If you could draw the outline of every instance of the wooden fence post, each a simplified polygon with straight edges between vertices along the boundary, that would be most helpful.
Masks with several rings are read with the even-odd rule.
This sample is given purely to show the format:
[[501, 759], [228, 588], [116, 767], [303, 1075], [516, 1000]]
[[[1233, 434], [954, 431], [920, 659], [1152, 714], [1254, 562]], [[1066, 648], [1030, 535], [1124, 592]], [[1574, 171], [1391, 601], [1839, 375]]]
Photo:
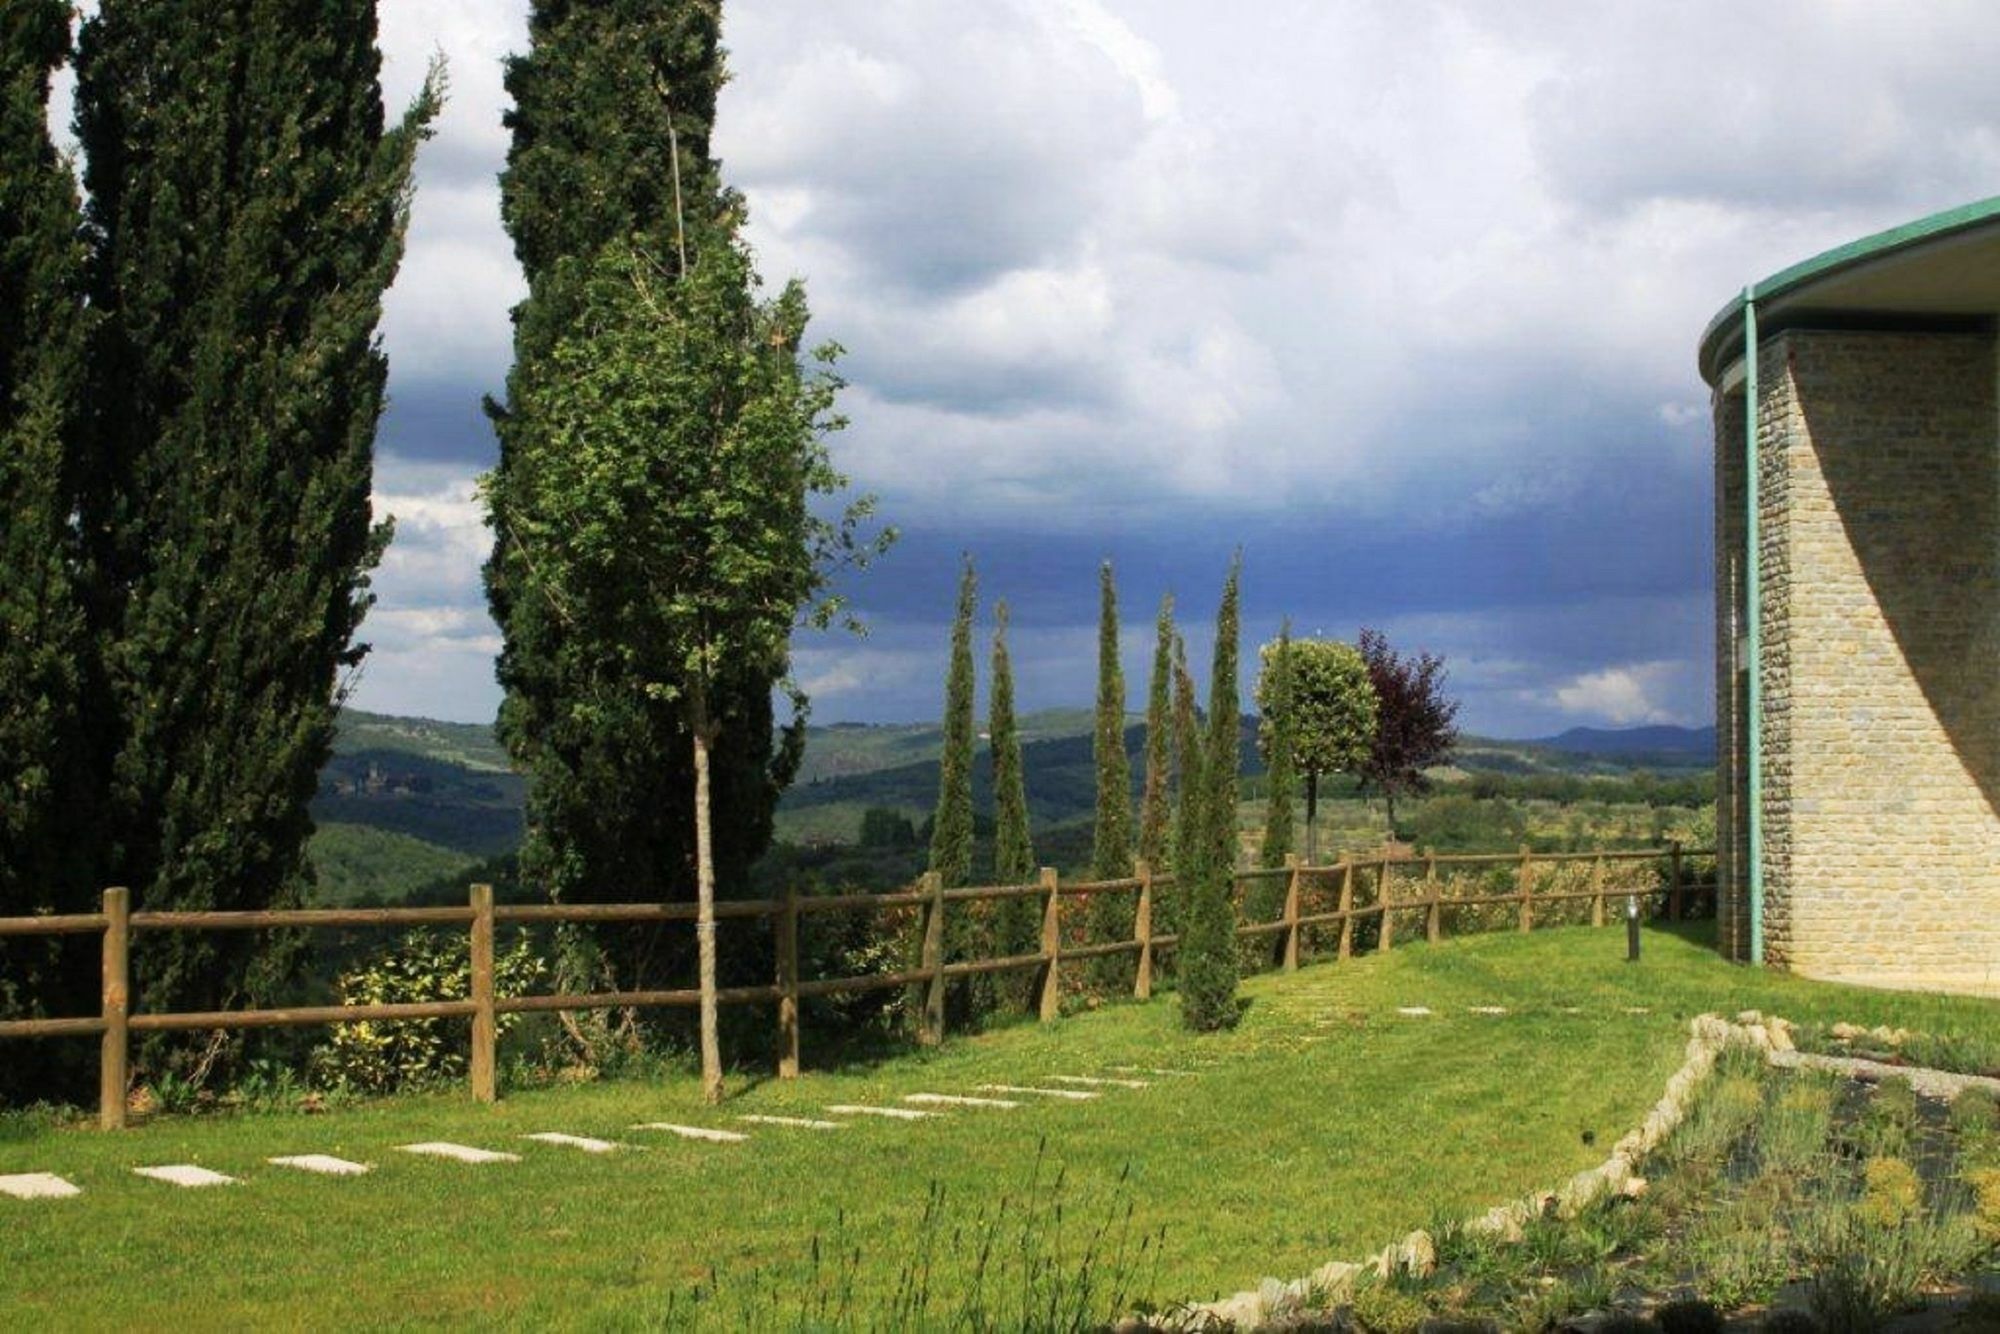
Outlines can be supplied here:
[[1284, 907], [1284, 930], [1282, 965], [1285, 972], [1296, 971], [1299, 965], [1300, 941], [1300, 901], [1303, 860], [1298, 854], [1287, 854], [1286, 863], [1288, 870], [1287, 889]]
[[1520, 868], [1518, 873], [1519, 913], [1519, 930], [1526, 933], [1532, 930], [1533, 917], [1531, 897], [1532, 885], [1532, 857], [1530, 845], [1523, 844], [1520, 849]]
[[1378, 903], [1380, 907], [1379, 950], [1385, 954], [1393, 949], [1392, 883], [1392, 870], [1391, 859], [1385, 856], [1378, 864]]
[[497, 1100], [496, 1058], [497, 1022], [495, 1002], [493, 890], [491, 884], [473, 884], [469, 893], [473, 915], [470, 940], [470, 997], [475, 1007], [472, 1021], [470, 1066], [473, 1097], [476, 1101], [490, 1104]]
[[1153, 958], [1153, 937], [1152, 916], [1153, 894], [1153, 872], [1150, 862], [1142, 858], [1136, 861], [1135, 870], [1139, 881], [1138, 900], [1135, 916], [1135, 938], [1139, 948], [1134, 991], [1135, 998], [1142, 1001], [1150, 999], [1152, 990]]
[[1436, 945], [1441, 939], [1441, 886], [1437, 876], [1437, 860], [1434, 848], [1426, 856], [1425, 880], [1428, 888], [1427, 937], [1428, 942]]
[[799, 1072], [800, 1050], [798, 948], [799, 911], [796, 885], [788, 883], [784, 891], [782, 908], [777, 924], [776, 954], [777, 982], [780, 993], [778, 1009], [778, 1074], [781, 1079], [796, 1078]]
[[945, 1021], [944, 930], [944, 907], [942, 877], [938, 872], [926, 872], [923, 878], [923, 889], [927, 895], [920, 967], [928, 974], [919, 1026], [919, 1042], [924, 1045], [936, 1045], [942, 1041]]
[[1676, 839], [1669, 843], [1669, 879], [1668, 916], [1670, 921], [1677, 922], [1681, 920], [1683, 912], [1682, 881], [1682, 850], [1680, 841]]
[[1341, 928], [1336, 958], [1343, 960], [1350, 958], [1352, 953], [1353, 927], [1352, 915], [1355, 868], [1352, 856], [1343, 857], [1341, 864], [1342, 877], [1339, 895], [1339, 910], [1341, 914]]
[[105, 890], [101, 901], [106, 922], [102, 943], [102, 993], [101, 1016], [105, 1025], [101, 1043], [100, 1072], [100, 1126], [106, 1130], [124, 1129], [127, 1117], [129, 989], [129, 889], [120, 887]]
[[1042, 1022], [1052, 1022], [1060, 1016], [1060, 903], [1057, 870], [1045, 866], [1040, 872], [1040, 882], [1045, 892], [1045, 905], [1041, 951], [1044, 960], [1039, 999], [1039, 1017]]
[[1605, 918], [1605, 908], [1603, 882], [1604, 864], [1604, 857], [1601, 851], [1593, 860], [1591, 875], [1591, 926], [1603, 927]]

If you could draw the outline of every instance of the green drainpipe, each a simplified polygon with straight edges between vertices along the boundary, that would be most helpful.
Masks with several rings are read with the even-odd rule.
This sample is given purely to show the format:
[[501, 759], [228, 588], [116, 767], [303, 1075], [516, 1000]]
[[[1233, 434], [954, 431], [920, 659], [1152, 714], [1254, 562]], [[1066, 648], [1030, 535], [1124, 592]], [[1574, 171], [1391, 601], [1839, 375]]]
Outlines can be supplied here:
[[1744, 289], [1746, 520], [1745, 602], [1748, 686], [1747, 717], [1747, 793], [1750, 962], [1761, 965], [1764, 960], [1764, 881], [1762, 787], [1762, 739], [1760, 513], [1758, 452], [1759, 416], [1758, 335], [1754, 283]]

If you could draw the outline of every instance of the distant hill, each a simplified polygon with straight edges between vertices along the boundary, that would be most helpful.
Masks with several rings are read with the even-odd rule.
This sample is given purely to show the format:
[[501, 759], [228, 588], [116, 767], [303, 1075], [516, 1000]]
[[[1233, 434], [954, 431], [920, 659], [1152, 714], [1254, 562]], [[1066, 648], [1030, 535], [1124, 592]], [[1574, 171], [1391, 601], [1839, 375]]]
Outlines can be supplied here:
[[1550, 749], [1593, 755], [1668, 754], [1689, 754], [1712, 760], [1716, 752], [1717, 732], [1713, 726], [1698, 728], [1658, 725], [1620, 729], [1572, 728], [1560, 734], [1528, 743]]

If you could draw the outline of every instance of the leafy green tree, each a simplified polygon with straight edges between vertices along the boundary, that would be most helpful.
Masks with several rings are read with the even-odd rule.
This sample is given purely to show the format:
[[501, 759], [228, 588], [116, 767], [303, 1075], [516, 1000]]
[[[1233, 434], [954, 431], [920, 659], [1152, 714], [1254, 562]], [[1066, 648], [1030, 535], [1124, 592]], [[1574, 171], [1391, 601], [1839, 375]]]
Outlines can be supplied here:
[[[84, 368], [83, 252], [76, 184], [47, 135], [47, 102], [51, 73], [68, 54], [70, 9], [65, 0], [24, 0], [0, 10], [0, 516], [0, 821], [0, 916], [89, 911], [99, 884], [96, 839], [87, 835], [93, 810], [87, 667], [91, 654], [78, 575], [76, 431]], [[19, 940], [0, 953], [0, 1014], [38, 1004], [54, 1015], [85, 1012], [91, 992], [86, 958], [63, 974], [60, 949]], [[13, 1062], [22, 1083], [0, 1074], [0, 1100], [30, 1091], [25, 1079], [36, 1062]]]
[[[106, 0], [81, 29], [76, 103], [93, 251], [90, 451], [79, 501], [114, 735], [108, 782], [107, 869], [147, 909], [242, 909], [297, 903], [308, 881], [309, 803], [333, 739], [336, 712], [367, 648], [353, 637], [371, 601], [368, 578], [390, 535], [371, 515], [372, 449], [388, 368], [376, 334], [383, 296], [401, 261], [415, 155], [439, 106], [442, 75], [436, 70], [398, 123], [384, 122], [375, 0], [209, 0]], [[284, 962], [249, 933], [152, 933], [136, 942], [133, 967], [150, 1008], [203, 1010], [270, 991]]]
[[[528, 296], [515, 310], [514, 353], [506, 405], [489, 404], [501, 450], [492, 498], [505, 502], [516, 469], [531, 471], [566, 444], [540, 413], [559, 347], [578, 326], [611, 247], [646, 256], [649, 284], [660, 295], [685, 266], [683, 233], [697, 240], [689, 261], [713, 251], [707, 240], [736, 230], [742, 201], [724, 186], [709, 147], [717, 91], [724, 80], [718, 6], [710, 0], [533, 0], [527, 52], [506, 62], [511, 144], [501, 183], [502, 215], [528, 284]], [[629, 900], [636, 892], [674, 903], [696, 898], [695, 795], [689, 716], [679, 702], [646, 693], [647, 674], [603, 646], [539, 584], [522, 528], [545, 524], [545, 518], [501, 502], [491, 506], [496, 541], [485, 571], [489, 604], [502, 633], [500, 730], [515, 763], [531, 777], [522, 877], [548, 898], [577, 902]], [[750, 865], [769, 845], [777, 796], [796, 774], [804, 745], [805, 701], [793, 691], [793, 717], [776, 728], [773, 694], [787, 676], [783, 660], [737, 664], [713, 682], [708, 714], [721, 725], [709, 754], [712, 856], [723, 893], [747, 883]], [[675, 985], [692, 961], [684, 932], [647, 926], [603, 928], [594, 939], [620, 986]]]
[[1143, 786], [1140, 810], [1138, 855], [1157, 872], [1166, 869], [1171, 819], [1173, 650], [1175, 639], [1171, 594], [1162, 599], [1157, 621], [1157, 641], [1149, 685]]
[[966, 884], [971, 871], [974, 831], [971, 776], [974, 747], [974, 710], [975, 672], [972, 649], [972, 626], [977, 604], [977, 576], [969, 555], [963, 561], [951, 637], [942, 734], [938, 799], [931, 830], [930, 870], [940, 876], [946, 889]]
[[914, 847], [917, 843], [915, 826], [909, 817], [894, 809], [883, 807], [870, 807], [863, 812], [859, 833], [859, 846], [872, 849], [898, 849]]
[[1393, 650], [1380, 632], [1362, 629], [1357, 649], [1366, 666], [1377, 704], [1377, 719], [1369, 750], [1358, 771], [1363, 790], [1382, 794], [1390, 837], [1396, 834], [1396, 801], [1403, 795], [1424, 793], [1431, 787], [1426, 771], [1447, 761], [1456, 743], [1458, 702], [1444, 696], [1445, 666], [1442, 657], [1426, 652], [1406, 659]]
[[783, 674], [794, 623], [830, 624], [841, 606], [826, 590], [834, 567], [866, 554], [854, 537], [868, 502], [856, 502], [837, 521], [819, 517], [810, 501], [846, 486], [831, 462], [826, 436], [837, 427], [831, 345], [815, 352], [821, 371], [803, 371], [798, 357], [808, 317], [803, 291], [795, 282], [768, 303], [757, 300], [754, 262], [730, 226], [694, 236], [688, 263], [617, 243], [602, 250], [580, 295], [579, 320], [551, 349], [545, 370], [520, 401], [554, 443], [488, 479], [489, 495], [533, 569], [531, 591], [561, 610], [572, 631], [607, 661], [638, 702], [674, 709], [682, 716], [693, 771], [703, 1085], [710, 1102], [721, 1098], [722, 1078], [717, 1030], [711, 754], [733, 719], [717, 709], [725, 684]]
[[[1098, 682], [1093, 749], [1096, 775], [1096, 792], [1091, 878], [1106, 881], [1132, 875], [1132, 798], [1130, 763], [1125, 740], [1125, 687], [1119, 652], [1117, 598], [1112, 564], [1107, 560], [1100, 566], [1100, 616], [1098, 650]], [[1129, 894], [1096, 894], [1089, 899], [1088, 918], [1091, 939], [1106, 942], [1131, 938], [1135, 902]], [[1091, 974], [1099, 987], [1116, 988], [1128, 977], [1133, 964], [1126, 956], [1110, 956], [1096, 960]]]
[[1240, 554], [1232, 563], [1218, 612], [1206, 742], [1201, 746], [1202, 766], [1199, 801], [1190, 823], [1197, 827], [1195, 865], [1187, 881], [1177, 977], [1184, 1025], [1199, 1032], [1232, 1027], [1241, 1013], [1236, 996], [1238, 966], [1233, 889], [1237, 847], [1236, 821], [1240, 740], [1238, 669]]
[[1366, 664], [1354, 646], [1339, 641], [1300, 639], [1290, 641], [1289, 709], [1279, 708], [1267, 694], [1273, 679], [1268, 671], [1261, 675], [1256, 699], [1261, 713], [1260, 742], [1268, 755], [1273, 731], [1282, 712], [1290, 715], [1294, 765], [1306, 778], [1306, 859], [1316, 858], [1316, 823], [1319, 780], [1324, 774], [1357, 771], [1367, 758], [1375, 731], [1377, 707]]
[[[1026, 795], [1022, 749], [1015, 713], [1011, 663], [1006, 641], [1009, 616], [1006, 602], [996, 603], [989, 703], [989, 728], [995, 809], [995, 883], [1015, 886], [1034, 882], [1036, 870]], [[1038, 946], [1039, 899], [1017, 898], [997, 901], [994, 911], [995, 951], [1004, 957], [1033, 952]]]

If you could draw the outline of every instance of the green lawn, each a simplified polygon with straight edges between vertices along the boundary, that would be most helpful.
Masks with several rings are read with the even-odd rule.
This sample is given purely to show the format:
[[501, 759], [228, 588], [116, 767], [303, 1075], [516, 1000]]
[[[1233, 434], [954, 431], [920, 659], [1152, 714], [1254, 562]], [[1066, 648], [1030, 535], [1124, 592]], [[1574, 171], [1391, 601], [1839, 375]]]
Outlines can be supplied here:
[[[1129, 1202], [1135, 1230], [1161, 1233], [1157, 1299], [1203, 1298], [1362, 1253], [1440, 1215], [1462, 1216], [1588, 1167], [1647, 1109], [1682, 1056], [1688, 1016], [1703, 1010], [1769, 1009], [1803, 1021], [1883, 1023], [1939, 1032], [2000, 1032], [2000, 1003], [1864, 992], [1724, 965], [1696, 935], [1649, 931], [1642, 965], [1623, 963], [1623, 931], [1574, 929], [1480, 937], [1247, 981], [1248, 1013], [1235, 1033], [1198, 1039], [1178, 1030], [1172, 997], [1014, 1028], [870, 1068], [814, 1073], [787, 1083], [737, 1076], [726, 1109], [704, 1109], [691, 1080], [514, 1093], [495, 1108], [475, 1108], [456, 1092], [321, 1114], [165, 1120], [119, 1135], [20, 1126], [0, 1143], [0, 1172], [55, 1171], [85, 1188], [77, 1200], [29, 1203], [0, 1199], [0, 1328], [124, 1325], [402, 1326], [469, 1319], [613, 1328], [658, 1324], [671, 1302], [719, 1327], [746, 1321], [730, 1293], [811, 1290], [813, 1241], [860, 1255], [847, 1282], [864, 1308], [889, 1299], [934, 1185], [943, 1191], [942, 1227], [964, 1226], [1003, 1194], [1019, 1199], [1045, 1142], [1044, 1180], [1059, 1166], [1067, 1241]], [[982, 1082], [1029, 1083], [1052, 1074], [1097, 1075], [1122, 1064], [1195, 1071], [1082, 1103], [962, 1112], [916, 1124], [858, 1122], [831, 1133], [754, 1126], [746, 1144], [691, 1143], [626, 1129], [634, 1121], [667, 1119], [729, 1128], [738, 1112], [814, 1115], [827, 1103], [894, 1101], [907, 1092], [971, 1093]], [[238, 1187], [189, 1192], [130, 1176], [132, 1165], [194, 1162], [248, 1179]], [[520, 1152], [521, 1163], [470, 1167], [395, 1153], [396, 1144], [434, 1138]], [[266, 1155], [326, 1152], [377, 1164], [368, 1177], [331, 1181], [263, 1166]], [[550, 1129], [646, 1144], [646, 1151], [598, 1158], [517, 1138]], [[686, 1293], [714, 1272], [725, 1298], [691, 1309]], [[949, 1286], [955, 1261], [943, 1255], [933, 1283]], [[1503, 1018], [1467, 1013], [1478, 1004], [1510, 1007]], [[1399, 1017], [1403, 1005], [1430, 1006], [1431, 1018]]]

